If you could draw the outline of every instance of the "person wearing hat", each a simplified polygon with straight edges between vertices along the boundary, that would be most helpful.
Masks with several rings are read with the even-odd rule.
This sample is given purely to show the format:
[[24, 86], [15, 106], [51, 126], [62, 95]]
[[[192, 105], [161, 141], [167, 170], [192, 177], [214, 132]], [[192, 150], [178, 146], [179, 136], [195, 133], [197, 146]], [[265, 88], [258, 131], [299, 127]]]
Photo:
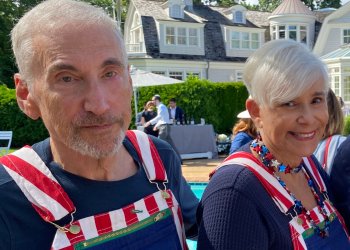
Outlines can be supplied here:
[[233, 137], [229, 153], [231, 154], [235, 152], [242, 146], [249, 142], [255, 138], [257, 134], [256, 128], [252, 120], [251, 120], [249, 112], [247, 110], [240, 112], [237, 116], [237, 118], [240, 118], [238, 122], [234, 125], [232, 132], [233, 133]]

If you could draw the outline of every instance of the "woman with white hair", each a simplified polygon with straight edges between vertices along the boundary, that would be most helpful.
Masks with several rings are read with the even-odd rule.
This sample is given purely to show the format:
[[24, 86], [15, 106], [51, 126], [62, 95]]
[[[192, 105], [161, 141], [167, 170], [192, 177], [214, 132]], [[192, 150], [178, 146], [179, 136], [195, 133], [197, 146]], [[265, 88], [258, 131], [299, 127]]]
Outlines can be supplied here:
[[259, 133], [255, 139], [227, 158], [214, 173], [197, 210], [197, 221], [199, 226], [198, 249], [318, 249], [350, 249], [350, 242], [341, 216], [329, 200], [332, 196], [328, 189], [327, 176], [312, 154], [321, 139], [328, 121], [327, 103], [328, 79], [327, 71], [324, 64], [303, 45], [294, 41], [284, 40], [275, 40], [267, 43], [249, 57], [244, 69], [244, 80], [251, 97], [246, 102], [246, 107]]

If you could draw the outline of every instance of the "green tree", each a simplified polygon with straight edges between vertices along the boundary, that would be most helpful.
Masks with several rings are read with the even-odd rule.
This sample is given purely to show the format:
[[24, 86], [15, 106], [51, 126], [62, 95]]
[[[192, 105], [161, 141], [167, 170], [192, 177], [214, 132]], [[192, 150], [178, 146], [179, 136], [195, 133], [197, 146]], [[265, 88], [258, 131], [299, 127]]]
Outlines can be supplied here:
[[316, 0], [316, 5], [320, 7], [318, 8], [340, 8], [341, 6], [341, 0], [318, 0], [317, 2]]
[[262, 11], [272, 12], [280, 5], [281, 1], [282, 0], [259, 0], [259, 10]]

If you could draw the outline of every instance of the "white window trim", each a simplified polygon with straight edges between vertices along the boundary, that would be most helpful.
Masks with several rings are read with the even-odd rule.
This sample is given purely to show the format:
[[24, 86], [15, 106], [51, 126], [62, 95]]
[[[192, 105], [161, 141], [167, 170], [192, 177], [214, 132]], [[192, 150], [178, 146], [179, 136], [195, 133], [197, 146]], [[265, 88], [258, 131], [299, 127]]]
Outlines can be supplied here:
[[[271, 29], [270, 30], [271, 34], [270, 34], [272, 39], [273, 37], [273, 33], [276, 33], [276, 40], [281, 39], [289, 39], [289, 26], [295, 26], [297, 27], [296, 32], [297, 33], [296, 40], [298, 42], [302, 42], [301, 39], [301, 26], [307, 27], [306, 28], [305, 33], [306, 31], [306, 45], [309, 46], [310, 41], [309, 32], [309, 28], [308, 24], [294, 23], [277, 23], [279, 24], [275, 24], [271, 25]], [[279, 26], [285, 26], [285, 31], [284, 29], [285, 36], [284, 38], [280, 38], [280, 31]], [[275, 31], [273, 31], [273, 27], [275, 27]], [[293, 29], [292, 31], [294, 31]]]
[[[229, 38], [230, 49], [233, 50], [256, 50], [261, 47], [261, 33], [259, 32], [245, 31], [241, 31], [231, 30], [229, 34], [230, 37]], [[232, 33], [235, 32], [239, 33], [239, 38], [240, 44], [239, 48], [237, 48], [233, 47], [232, 38]], [[249, 48], [243, 48], [242, 45], [243, 44], [242, 33], [248, 33], [249, 35]], [[256, 34], [258, 35], [258, 39], [257, 41], [259, 44], [258, 48], [252, 48], [252, 34]], [[256, 41], [255, 39], [254, 41]]]
[[[350, 28], [344, 28], [342, 29], [341, 30], [341, 44], [343, 45], [350, 44], [350, 42], [348, 43], [344, 43], [344, 30], [349, 30], [349, 34], [350, 32]], [[349, 35], [349, 41], [350, 39], [350, 33]]]
[[[200, 29], [195, 27], [186, 27], [180, 26], [164, 25], [164, 45], [167, 46], [172, 46], [191, 47], [201, 47], [200, 44]], [[174, 28], [175, 30], [175, 44], [167, 44], [166, 42], [167, 34], [166, 32], [167, 28]], [[178, 44], [178, 29], [180, 28], [184, 28], [186, 31], [186, 44]], [[197, 45], [190, 45], [189, 42], [189, 37], [190, 39], [189, 33], [189, 29], [196, 29], [197, 31]], [[191, 37], [193, 37], [192, 35]]]

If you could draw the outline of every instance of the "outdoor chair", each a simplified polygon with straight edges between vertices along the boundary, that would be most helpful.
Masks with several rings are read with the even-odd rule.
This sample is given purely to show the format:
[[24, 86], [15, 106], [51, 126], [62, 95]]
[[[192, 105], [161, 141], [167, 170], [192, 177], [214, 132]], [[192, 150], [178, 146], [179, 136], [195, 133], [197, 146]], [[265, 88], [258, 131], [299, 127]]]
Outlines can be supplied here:
[[11, 131], [0, 131], [0, 156], [4, 155], [8, 153], [11, 145], [13, 132]]

